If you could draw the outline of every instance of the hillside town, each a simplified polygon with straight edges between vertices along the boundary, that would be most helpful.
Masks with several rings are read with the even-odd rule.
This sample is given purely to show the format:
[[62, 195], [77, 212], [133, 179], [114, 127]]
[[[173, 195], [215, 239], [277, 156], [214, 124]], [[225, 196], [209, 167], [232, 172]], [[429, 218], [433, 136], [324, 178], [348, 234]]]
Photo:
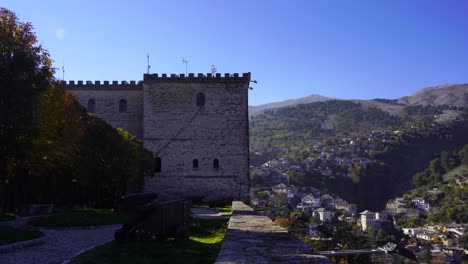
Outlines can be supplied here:
[[[379, 234], [384, 230], [394, 230], [401, 233], [401, 240], [397, 242], [413, 253], [418, 259], [429, 252], [433, 259], [437, 259], [443, 263], [459, 263], [454, 261], [460, 259], [464, 253], [464, 246], [468, 224], [446, 224], [422, 226], [402, 227], [400, 225], [404, 219], [407, 226], [408, 220], [421, 214], [431, 209], [430, 205], [424, 198], [418, 197], [409, 200], [399, 197], [388, 202], [385, 210], [375, 212], [368, 210], [357, 211], [356, 204], [350, 203], [335, 195], [322, 192], [314, 187], [298, 187], [288, 184], [280, 183], [270, 187], [258, 187], [251, 190], [252, 204], [256, 210], [267, 215], [281, 225], [283, 219], [291, 221], [286, 226], [292, 231], [300, 229], [307, 231], [305, 236], [303, 232], [300, 237], [315, 241], [334, 241], [322, 227], [327, 226], [335, 228], [340, 225], [348, 225], [353, 226], [353, 234]], [[293, 218], [305, 217], [306, 222], [293, 221]], [[342, 249], [339, 244], [334, 245], [332, 249]]]
[[[397, 233], [394, 237], [400, 237], [398, 243], [410, 251], [419, 259], [428, 254], [439, 263], [457, 263], [463, 255], [466, 244], [468, 225], [461, 223], [455, 223], [431, 225], [423, 225], [417, 221], [423, 215], [439, 208], [435, 202], [427, 197], [411, 196], [398, 197], [389, 200], [381, 211], [372, 211], [365, 208], [360, 208], [335, 194], [308, 183], [306, 178], [313, 176], [315, 180], [339, 177], [348, 177], [356, 181], [375, 161], [374, 156], [389, 149], [403, 141], [409, 141], [416, 137], [436, 131], [443, 136], [444, 127], [433, 124], [430, 128], [413, 126], [406, 129], [373, 131], [365, 137], [344, 137], [340, 139], [328, 139], [321, 143], [315, 143], [305, 158], [297, 158], [304, 154], [287, 148], [276, 148], [279, 158], [270, 159], [259, 166], [251, 166], [251, 177], [253, 182], [251, 190], [251, 200], [256, 209], [291, 230], [307, 230], [307, 234], [301, 233], [299, 237], [314, 241], [333, 241], [333, 237], [321, 227], [326, 226], [333, 229], [341, 225], [352, 226], [353, 234], [375, 235]], [[453, 180], [453, 184], [465, 188], [468, 181], [466, 175], [456, 175]], [[328, 248], [343, 249], [340, 243], [328, 243]], [[441, 193], [436, 187], [426, 193], [435, 196]]]
[[341, 137], [327, 138], [321, 142], [314, 143], [310, 148], [284, 148], [286, 147], [266, 148], [253, 153], [253, 159], [263, 156], [267, 153], [274, 153], [278, 158], [274, 158], [263, 163], [258, 166], [251, 166], [251, 170], [252, 186], [295, 182], [291, 177], [296, 173], [307, 173], [326, 178], [329, 177], [337, 177], [341, 176], [350, 178], [354, 181], [358, 181], [369, 165], [375, 162], [374, 158], [377, 154], [388, 151], [402, 143], [414, 141], [415, 139], [434, 135], [442, 137], [450, 135], [447, 127], [436, 122], [431, 122], [428, 124], [412, 125], [396, 130], [388, 130], [388, 129], [372, 131], [365, 136], [354, 136], [344, 135]]

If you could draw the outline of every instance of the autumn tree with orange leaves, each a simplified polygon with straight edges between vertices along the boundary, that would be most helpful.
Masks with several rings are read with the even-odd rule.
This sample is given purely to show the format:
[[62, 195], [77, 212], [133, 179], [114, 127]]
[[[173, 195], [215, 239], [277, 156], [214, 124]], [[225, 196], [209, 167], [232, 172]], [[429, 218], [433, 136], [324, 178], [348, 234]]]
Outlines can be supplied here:
[[0, 8], [0, 173], [0, 214], [5, 207], [12, 212], [18, 209], [25, 203], [52, 203], [64, 206], [78, 205], [95, 206], [111, 206], [115, 198], [125, 193], [128, 183], [142, 183], [145, 177], [153, 174], [153, 160], [151, 152], [143, 148], [142, 144], [127, 132], [113, 127], [97, 117], [87, 114], [86, 110], [68, 92], [64, 91], [60, 83], [53, 77], [54, 71], [48, 52], [38, 45], [31, 23], [20, 22], [14, 13], [4, 8]]

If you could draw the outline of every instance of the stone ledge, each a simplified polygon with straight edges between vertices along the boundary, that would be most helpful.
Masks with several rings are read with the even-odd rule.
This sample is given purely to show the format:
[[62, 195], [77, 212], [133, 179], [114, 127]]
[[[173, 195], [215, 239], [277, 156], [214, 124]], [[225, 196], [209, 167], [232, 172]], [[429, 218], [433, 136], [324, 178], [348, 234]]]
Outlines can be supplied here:
[[311, 248], [302, 241], [288, 234], [287, 230], [274, 224], [268, 217], [257, 215], [253, 209], [242, 202], [236, 201], [232, 205], [233, 211], [225, 237], [224, 242], [216, 262], [218, 264], [262, 263], [285, 263], [289, 264], [302, 263], [330, 264], [326, 257], [318, 255], [313, 255]]

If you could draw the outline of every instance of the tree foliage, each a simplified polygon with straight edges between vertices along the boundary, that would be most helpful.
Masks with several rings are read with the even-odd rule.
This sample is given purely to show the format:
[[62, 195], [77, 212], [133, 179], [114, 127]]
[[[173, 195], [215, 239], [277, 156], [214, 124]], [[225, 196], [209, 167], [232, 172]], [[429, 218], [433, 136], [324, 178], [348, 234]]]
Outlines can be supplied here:
[[[260, 147], [277, 146], [301, 146], [305, 143], [316, 140], [323, 136], [333, 136], [337, 134], [360, 131], [368, 131], [374, 128], [381, 127], [385, 127], [398, 124], [398, 118], [376, 108], [363, 109], [361, 105], [350, 101], [340, 100], [329, 100], [331, 101], [302, 104], [296, 106], [280, 108], [275, 110], [268, 110], [252, 119], [250, 124], [251, 128], [250, 133], [252, 145]], [[325, 145], [334, 143], [328, 140], [325, 141]]]
[[125, 192], [127, 183], [142, 183], [144, 177], [152, 174], [153, 163], [152, 154], [143, 148], [142, 144], [123, 130], [114, 128], [97, 117], [88, 115], [85, 110], [53, 77], [54, 72], [48, 53], [38, 44], [31, 23], [20, 22], [14, 13], [2, 7], [0, 13], [0, 151], [0, 212], [5, 204], [10, 211], [25, 203], [47, 202], [62, 205], [81, 204], [110, 206], [115, 198]]
[[[14, 13], [4, 8], [0, 8], [0, 116], [0, 195], [5, 195], [4, 184], [8, 178], [22, 172], [17, 169], [22, 167], [26, 156], [32, 147], [32, 141], [37, 134], [36, 119], [38, 94], [46, 89], [53, 78], [53, 69], [47, 52], [37, 42], [36, 36], [32, 31], [32, 24], [20, 22]], [[0, 197], [0, 213], [2, 210], [5, 197]]]

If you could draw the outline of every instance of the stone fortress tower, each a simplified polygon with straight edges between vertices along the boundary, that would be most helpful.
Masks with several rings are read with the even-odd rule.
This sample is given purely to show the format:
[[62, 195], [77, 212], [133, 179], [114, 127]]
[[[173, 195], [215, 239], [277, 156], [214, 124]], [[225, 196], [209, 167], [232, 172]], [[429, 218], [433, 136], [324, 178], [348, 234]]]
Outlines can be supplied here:
[[249, 197], [249, 136], [248, 113], [248, 92], [250, 80], [250, 73], [238, 74], [207, 74], [189, 75], [144, 74], [143, 81], [117, 82], [82, 81], [65, 83], [65, 89], [74, 95], [81, 104], [91, 112], [117, 127], [122, 127], [141, 140], [146, 148], [152, 151], [155, 157], [154, 177], [145, 180], [144, 190], [157, 192], [162, 199], [193, 198], [201, 198], [209, 201], [233, 199], [247, 201]]

